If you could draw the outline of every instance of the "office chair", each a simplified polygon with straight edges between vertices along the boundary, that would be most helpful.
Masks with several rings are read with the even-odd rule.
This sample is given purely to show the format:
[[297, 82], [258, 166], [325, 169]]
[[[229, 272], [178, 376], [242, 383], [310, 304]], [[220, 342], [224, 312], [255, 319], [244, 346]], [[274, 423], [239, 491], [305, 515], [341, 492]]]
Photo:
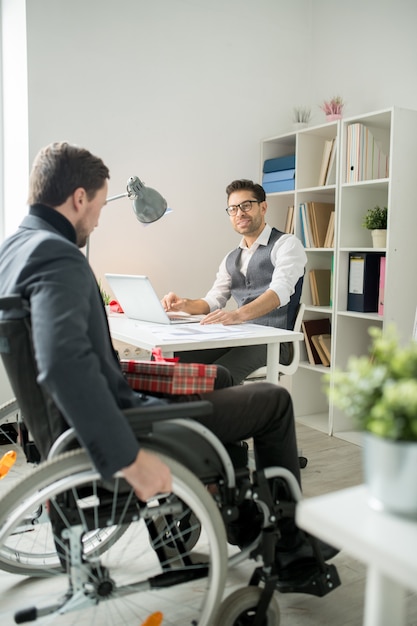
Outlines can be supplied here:
[[[316, 541], [310, 538], [316, 560], [301, 588], [290, 581], [280, 581], [275, 560], [275, 547], [279, 534], [279, 521], [287, 517], [294, 518], [295, 507], [301, 496], [297, 481], [287, 469], [275, 467], [252, 473], [248, 470], [247, 447], [240, 442], [226, 447], [207, 429], [191, 417], [210, 413], [211, 405], [207, 402], [183, 403], [124, 411], [142, 447], [159, 454], [172, 470], [173, 492], [156, 496], [147, 502], [139, 501], [130, 487], [119, 474], [108, 481], [103, 481], [50, 398], [37, 383], [29, 311], [19, 297], [0, 298], [0, 311], [6, 311], [10, 318], [0, 320], [0, 352], [16, 398], [29, 428], [44, 457], [47, 446], [39, 437], [49, 437], [50, 460], [42, 462], [2, 497], [0, 509], [0, 567], [14, 573], [54, 577], [45, 598], [34, 607], [18, 610], [15, 615], [15, 623], [49, 623], [62, 618], [65, 625], [80, 622], [104, 624], [141, 624], [157, 610], [163, 612], [165, 621], [200, 626], [237, 626], [242, 623], [279, 626], [279, 607], [273, 591], [300, 592], [323, 596], [340, 584], [336, 568], [324, 562]], [[220, 605], [228, 569], [248, 558], [254, 559], [256, 566], [248, 586], [231, 595]]]
[[[291, 343], [291, 352], [292, 354], [290, 363], [286, 364], [279, 363], [279, 375], [291, 375], [295, 373], [298, 368], [300, 357], [300, 341], [295, 341]], [[305, 309], [305, 303], [299, 303], [296, 314], [294, 323], [292, 330], [302, 333], [301, 326]], [[266, 366], [259, 368], [250, 374], [247, 378], [248, 381], [254, 380], [265, 379], [266, 377]]]

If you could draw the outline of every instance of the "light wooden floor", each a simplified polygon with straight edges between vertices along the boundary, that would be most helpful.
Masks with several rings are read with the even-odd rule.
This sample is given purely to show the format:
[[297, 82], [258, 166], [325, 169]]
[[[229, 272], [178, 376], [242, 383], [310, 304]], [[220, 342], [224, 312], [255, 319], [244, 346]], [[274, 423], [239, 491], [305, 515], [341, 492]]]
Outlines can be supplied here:
[[[342, 586], [323, 598], [319, 598], [301, 594], [281, 594], [277, 596], [281, 610], [281, 626], [360, 626], [362, 622], [365, 578], [365, 565], [340, 552], [333, 561], [337, 568], [342, 581]], [[331, 437], [302, 425], [297, 425], [299, 449], [308, 459], [307, 469], [302, 470], [303, 490], [305, 497], [318, 495], [362, 483], [361, 449], [353, 444]], [[16, 576], [0, 571], [0, 626], [11, 626], [4, 620], [6, 604], [9, 608], [16, 601], [16, 607], [22, 606], [22, 589]], [[254, 568], [253, 562], [246, 562], [229, 573], [225, 595], [236, 588], [246, 585]], [[417, 626], [417, 595], [410, 594], [408, 602], [408, 617], [407, 626]], [[0, 448], [0, 455], [4, 447]]]

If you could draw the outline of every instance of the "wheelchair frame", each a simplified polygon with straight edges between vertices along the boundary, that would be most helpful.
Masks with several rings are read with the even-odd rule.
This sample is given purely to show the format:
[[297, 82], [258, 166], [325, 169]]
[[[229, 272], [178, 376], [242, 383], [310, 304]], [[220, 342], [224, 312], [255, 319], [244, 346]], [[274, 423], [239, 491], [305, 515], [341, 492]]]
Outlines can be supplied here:
[[[205, 401], [129, 410], [125, 413], [141, 446], [160, 455], [171, 468], [173, 479], [172, 494], [162, 494], [145, 503], [139, 501], [128, 484], [119, 476], [103, 482], [83, 450], [62, 451], [74, 445], [74, 432], [66, 433], [57, 439], [50, 452], [50, 459], [42, 463], [3, 497], [0, 516], [0, 568], [33, 576], [54, 576], [60, 581], [57, 600], [18, 611], [15, 615], [16, 624], [33, 621], [49, 623], [52, 617], [64, 625], [79, 623], [79, 612], [101, 612], [99, 617], [88, 617], [90, 623], [136, 624], [164, 606], [164, 625], [233, 626], [242, 622], [256, 626], [279, 626], [279, 610], [274, 591], [301, 591], [290, 586], [279, 585], [279, 572], [275, 563], [275, 547], [280, 536], [279, 521], [293, 516], [301, 494], [296, 478], [286, 469], [277, 467], [251, 473], [248, 468], [247, 449], [241, 443], [225, 447], [213, 433], [192, 418], [210, 411], [210, 404]], [[302, 592], [324, 596], [340, 584], [336, 568], [324, 562], [316, 542], [311, 539], [317, 563]], [[220, 605], [228, 568], [249, 558], [257, 563], [248, 586], [232, 594]], [[44, 532], [48, 533], [49, 551], [42, 552], [32, 539]], [[176, 587], [186, 589], [191, 601], [179, 606], [176, 598]], [[283, 500], [274, 496], [273, 485], [285, 483], [288, 496]], [[14, 384], [13, 367], [9, 372], [10, 358], [3, 361], [18, 399], [22, 389]], [[246, 519], [243, 509], [250, 502], [252, 519]], [[237, 544], [234, 555], [228, 556], [228, 543]], [[7, 331], [0, 320], [0, 343]], [[237, 527], [244, 531], [237, 540], [232, 530]]]

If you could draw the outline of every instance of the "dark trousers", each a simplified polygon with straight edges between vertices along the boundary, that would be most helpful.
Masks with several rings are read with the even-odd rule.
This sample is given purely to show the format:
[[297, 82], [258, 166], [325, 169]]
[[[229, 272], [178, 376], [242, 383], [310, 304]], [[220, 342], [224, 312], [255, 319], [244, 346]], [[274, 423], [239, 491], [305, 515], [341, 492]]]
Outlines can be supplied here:
[[269, 383], [259, 382], [222, 389], [207, 393], [199, 394], [199, 398], [210, 401], [214, 408], [213, 414], [197, 419], [215, 433], [223, 443], [234, 442], [241, 440], [253, 438], [256, 464], [258, 469], [274, 466], [282, 466], [291, 471], [301, 485], [293, 408], [291, 397], [285, 388]]
[[[202, 350], [196, 350], [180, 352], [175, 354], [182, 362], [193, 363], [215, 364], [224, 368], [229, 371], [229, 376], [228, 385], [238, 385], [257, 369], [266, 365], [267, 349], [267, 345], [255, 345], [251, 346], [242, 346], [230, 348], [217, 348]], [[289, 363], [289, 344], [285, 343], [280, 345], [280, 363]], [[223, 383], [215, 387], [227, 386]]]

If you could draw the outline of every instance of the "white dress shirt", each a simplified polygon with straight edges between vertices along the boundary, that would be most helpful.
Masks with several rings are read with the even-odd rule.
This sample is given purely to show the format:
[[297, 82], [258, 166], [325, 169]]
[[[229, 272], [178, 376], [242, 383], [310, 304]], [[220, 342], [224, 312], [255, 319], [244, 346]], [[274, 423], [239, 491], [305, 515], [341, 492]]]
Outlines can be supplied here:
[[[275, 292], [279, 298], [281, 307], [288, 303], [298, 280], [304, 273], [307, 257], [301, 241], [294, 235], [284, 233], [276, 242], [272, 249], [270, 258], [274, 268], [269, 288]], [[229, 252], [222, 261], [219, 267], [214, 284], [203, 299], [208, 303], [211, 311], [220, 308], [224, 308], [231, 295], [231, 277], [226, 268], [226, 260]], [[246, 276], [247, 268], [252, 256], [259, 246], [267, 245], [272, 229], [267, 223], [264, 229], [257, 239], [249, 249], [243, 237], [238, 247], [242, 248], [240, 271]]]

